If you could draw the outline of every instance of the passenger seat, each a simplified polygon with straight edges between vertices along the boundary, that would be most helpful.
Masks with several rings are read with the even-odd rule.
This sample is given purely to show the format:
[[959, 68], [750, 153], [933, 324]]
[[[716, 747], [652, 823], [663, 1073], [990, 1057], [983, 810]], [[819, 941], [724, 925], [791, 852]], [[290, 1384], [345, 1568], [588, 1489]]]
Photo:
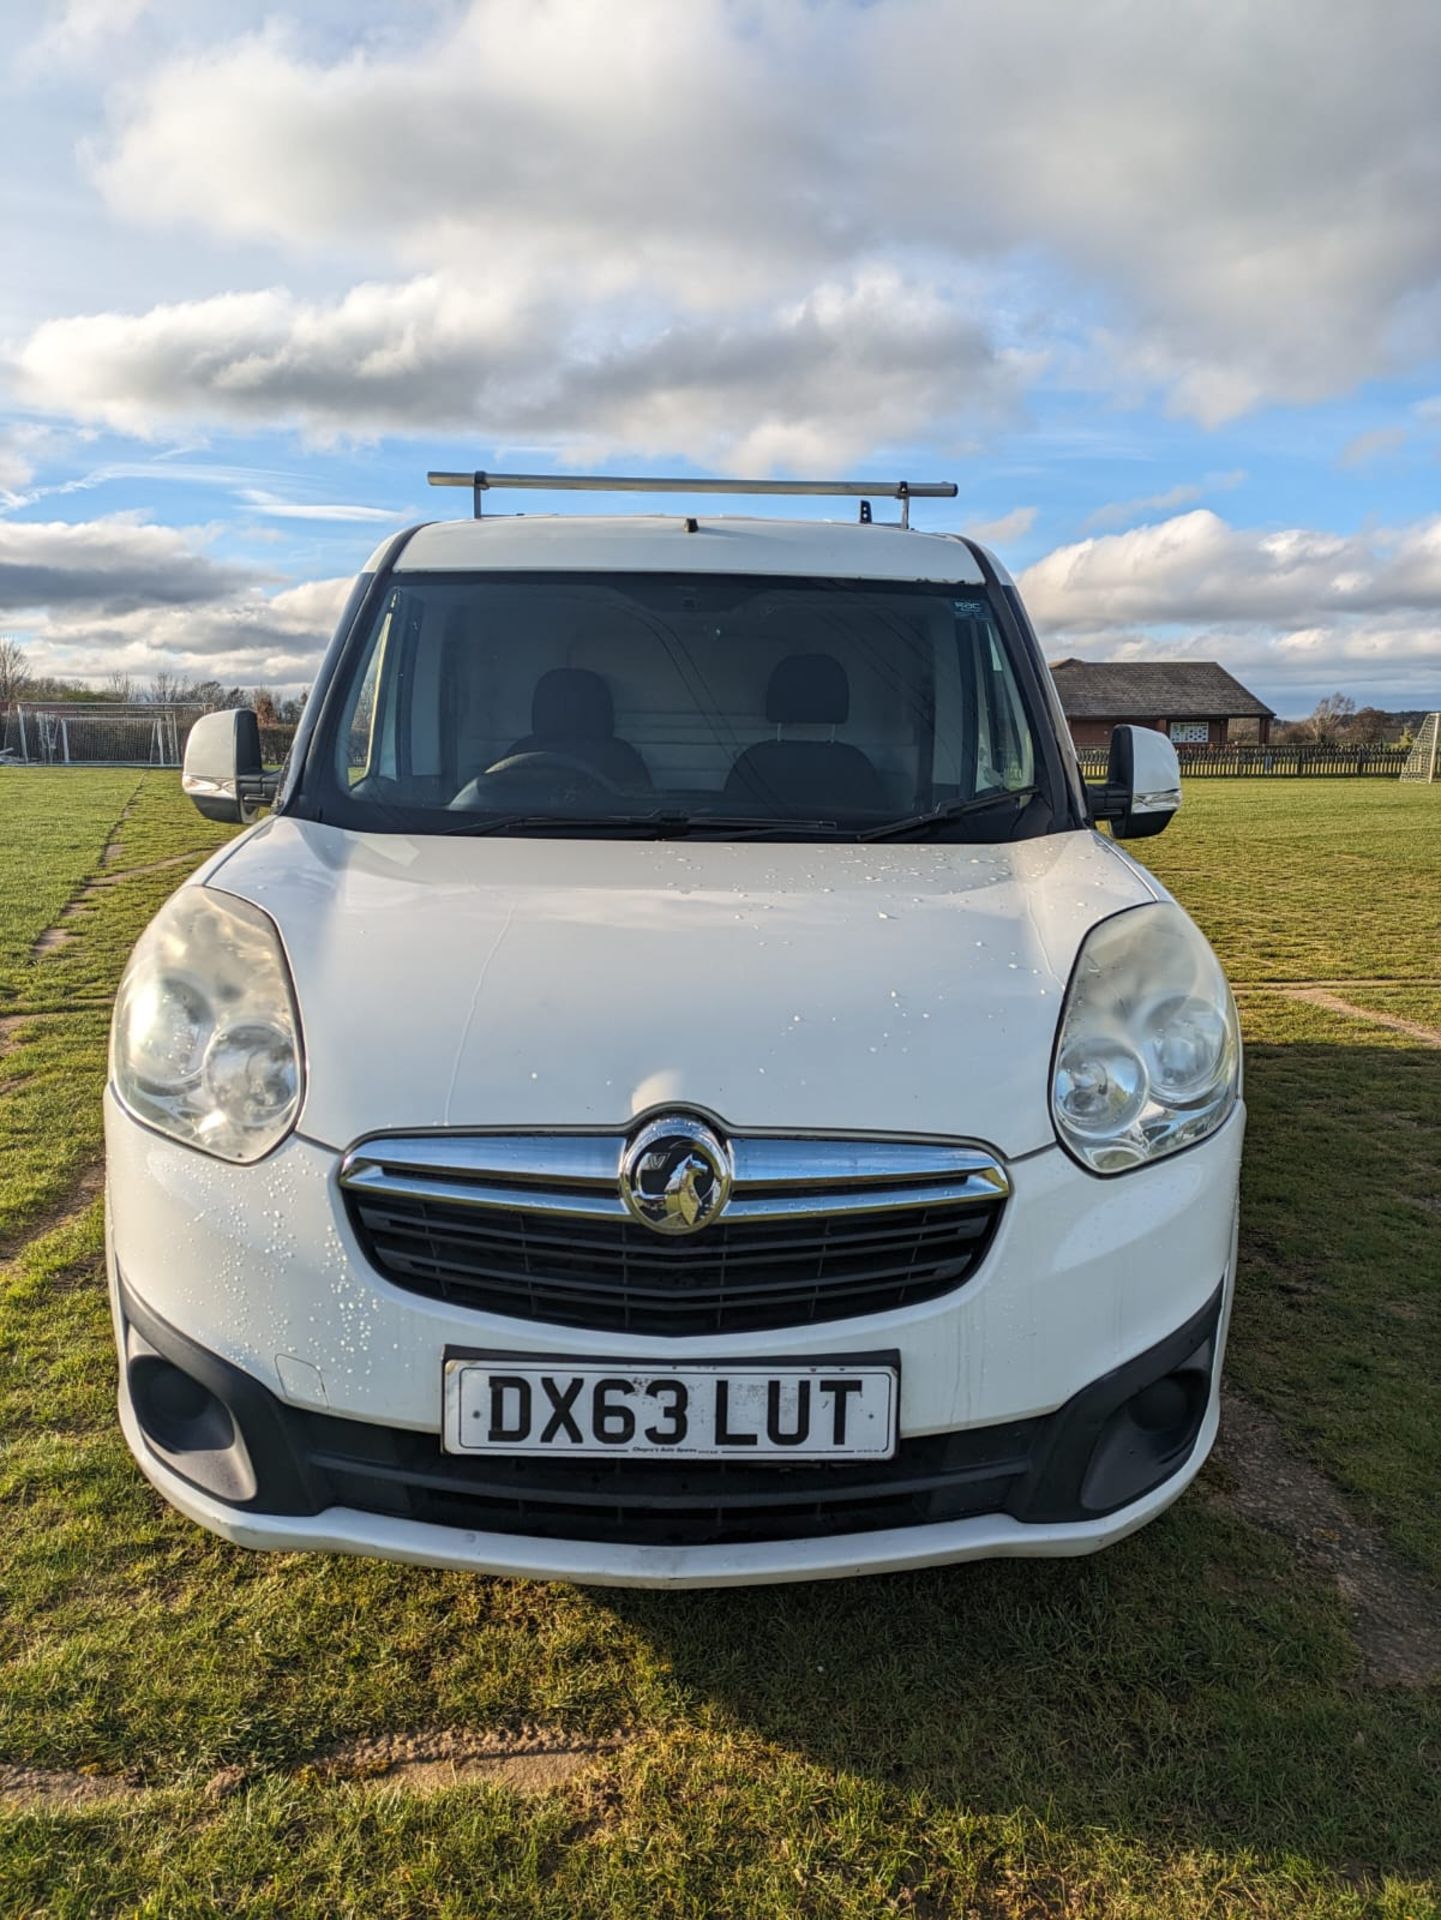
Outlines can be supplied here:
[[850, 694], [848, 676], [838, 660], [828, 653], [805, 653], [782, 658], [771, 675], [766, 696], [766, 719], [777, 727], [776, 737], [747, 747], [735, 760], [724, 787], [726, 800], [742, 810], [804, 816], [884, 810], [886, 803], [880, 777], [870, 759], [858, 747], [834, 740], [783, 738], [784, 728], [799, 725], [843, 725], [849, 717]]

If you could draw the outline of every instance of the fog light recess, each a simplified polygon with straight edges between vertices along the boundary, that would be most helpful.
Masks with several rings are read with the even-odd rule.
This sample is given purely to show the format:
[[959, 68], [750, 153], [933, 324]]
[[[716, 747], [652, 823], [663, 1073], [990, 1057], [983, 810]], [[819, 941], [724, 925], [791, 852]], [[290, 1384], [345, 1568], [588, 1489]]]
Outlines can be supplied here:
[[254, 1498], [257, 1482], [245, 1443], [229, 1407], [201, 1381], [157, 1351], [132, 1326], [127, 1329], [126, 1376], [132, 1410], [151, 1452], [196, 1487], [233, 1503]]
[[1081, 1488], [1081, 1505], [1091, 1512], [1109, 1512], [1138, 1498], [1175, 1472], [1194, 1446], [1205, 1414], [1210, 1384], [1209, 1367], [1188, 1366], [1145, 1385], [1116, 1409], [1098, 1432]]

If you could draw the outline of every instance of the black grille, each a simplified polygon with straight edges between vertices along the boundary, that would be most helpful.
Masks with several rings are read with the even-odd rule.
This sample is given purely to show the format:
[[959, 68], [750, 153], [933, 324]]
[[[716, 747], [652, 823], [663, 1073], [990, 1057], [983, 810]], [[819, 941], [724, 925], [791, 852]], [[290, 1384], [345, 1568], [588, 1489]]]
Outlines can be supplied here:
[[689, 1335], [796, 1326], [889, 1310], [944, 1294], [965, 1280], [986, 1250], [1002, 1201], [832, 1213], [799, 1220], [721, 1221], [691, 1239], [667, 1241], [639, 1223], [582, 1218], [560, 1212], [474, 1206], [359, 1189], [345, 1192], [352, 1221], [370, 1260], [385, 1276], [404, 1288], [466, 1307], [556, 1324], [667, 1335]]
[[538, 1460], [528, 1456], [476, 1459], [442, 1454], [433, 1434], [416, 1434], [315, 1414], [300, 1418], [311, 1471], [323, 1477], [326, 1497], [340, 1505], [426, 1522], [504, 1534], [655, 1545], [714, 1545], [818, 1537], [946, 1521], [1003, 1510], [1025, 1482], [1044, 1421], [1033, 1420], [903, 1440], [891, 1461], [768, 1467], [727, 1462]]

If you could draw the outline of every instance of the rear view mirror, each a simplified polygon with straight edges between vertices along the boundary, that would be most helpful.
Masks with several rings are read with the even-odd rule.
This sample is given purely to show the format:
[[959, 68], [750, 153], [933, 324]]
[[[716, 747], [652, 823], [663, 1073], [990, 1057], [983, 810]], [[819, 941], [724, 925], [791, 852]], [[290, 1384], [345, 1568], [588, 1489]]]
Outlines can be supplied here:
[[182, 788], [206, 818], [232, 823], [252, 824], [270, 796], [263, 774], [258, 719], [253, 709], [236, 709], [205, 714], [192, 725], [186, 742], [182, 775]]
[[1120, 839], [1147, 837], [1163, 831], [1181, 804], [1179, 761], [1169, 737], [1149, 727], [1122, 725], [1112, 731], [1106, 786], [1091, 789], [1092, 820], [1110, 822], [1114, 836]]

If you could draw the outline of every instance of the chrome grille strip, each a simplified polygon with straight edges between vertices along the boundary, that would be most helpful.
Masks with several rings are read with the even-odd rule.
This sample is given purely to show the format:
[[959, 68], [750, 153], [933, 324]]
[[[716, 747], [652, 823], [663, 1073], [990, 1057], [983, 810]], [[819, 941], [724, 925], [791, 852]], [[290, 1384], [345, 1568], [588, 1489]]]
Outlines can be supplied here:
[[410, 1172], [426, 1176], [544, 1183], [547, 1187], [598, 1186], [615, 1190], [625, 1140], [623, 1136], [530, 1133], [514, 1135], [441, 1133], [380, 1138], [360, 1143], [346, 1154], [341, 1169], [342, 1182], [350, 1185], [352, 1172], [370, 1168]]
[[[623, 1136], [547, 1133], [508, 1134], [439, 1134], [370, 1139], [343, 1156], [340, 1185], [359, 1194], [623, 1221], [630, 1217], [618, 1193], [617, 1174], [626, 1142]], [[732, 1135], [735, 1175], [733, 1192], [721, 1218], [736, 1221], [782, 1220], [930, 1206], [994, 1203], [1009, 1194], [1009, 1182], [999, 1163], [982, 1149], [941, 1142]]]
[[918, 1181], [942, 1181], [994, 1175], [998, 1181], [984, 1197], [994, 1198], [1008, 1190], [1004, 1175], [989, 1155], [978, 1149], [945, 1143], [887, 1140], [763, 1137], [742, 1137], [732, 1139], [736, 1190], [752, 1185], [770, 1188], [832, 1186], [873, 1187], [884, 1183], [907, 1184]]

